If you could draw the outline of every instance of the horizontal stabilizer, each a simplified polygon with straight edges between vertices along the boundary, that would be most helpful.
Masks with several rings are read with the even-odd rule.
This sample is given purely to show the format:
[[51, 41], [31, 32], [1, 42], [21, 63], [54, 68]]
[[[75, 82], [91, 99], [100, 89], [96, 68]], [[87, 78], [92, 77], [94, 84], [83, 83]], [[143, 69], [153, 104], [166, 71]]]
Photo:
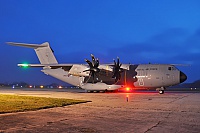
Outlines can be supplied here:
[[42, 47], [48, 47], [49, 43], [47, 42], [44, 43], [40, 45], [36, 44], [32, 44], [20, 43], [10, 42], [6, 42], [7, 44], [17, 46], [25, 47], [30, 48], [34, 48], [34, 49]]
[[70, 67], [74, 65], [75, 64], [18, 64], [19, 67], [65, 67], [70, 66]]
[[34, 67], [43, 67], [44, 69], [47, 68], [54, 69], [61, 68], [65, 70], [65, 71], [69, 71], [73, 65], [74, 64], [18, 64], [19, 67], [25, 67], [23, 68]]
[[48, 65], [38, 64], [18, 64], [19, 67], [46, 67]]

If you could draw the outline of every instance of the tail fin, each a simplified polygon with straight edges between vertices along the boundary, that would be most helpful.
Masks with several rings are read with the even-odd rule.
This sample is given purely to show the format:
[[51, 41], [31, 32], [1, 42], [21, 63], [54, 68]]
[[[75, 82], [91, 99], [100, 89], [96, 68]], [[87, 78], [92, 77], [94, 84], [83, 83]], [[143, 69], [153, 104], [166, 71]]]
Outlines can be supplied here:
[[42, 44], [38, 45], [39, 44], [34, 44], [18, 43], [12, 42], [8, 42], [6, 43], [11, 45], [25, 47], [29, 48], [33, 48], [35, 51], [41, 64], [58, 64], [58, 63], [53, 53], [53, 51], [50, 46], [48, 42], [46, 42]]

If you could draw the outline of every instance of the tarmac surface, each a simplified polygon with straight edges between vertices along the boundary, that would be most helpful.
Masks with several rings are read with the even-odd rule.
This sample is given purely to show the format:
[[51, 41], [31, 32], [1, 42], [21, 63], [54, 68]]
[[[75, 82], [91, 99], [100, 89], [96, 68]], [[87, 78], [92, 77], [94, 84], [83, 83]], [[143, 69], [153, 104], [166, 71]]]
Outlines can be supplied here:
[[126, 93], [84, 93], [84, 91], [77, 89], [10, 89], [0, 88], [0, 93], [3, 94], [31, 95], [32, 96], [50, 97], [86, 100], [93, 101], [87, 103], [47, 109], [44, 109], [36, 111], [31, 111], [14, 113], [0, 114], [0, 132], [47, 132], [56, 132], [79, 133], [106, 133], [108, 132], [117, 133], [175, 133], [179, 132], [184, 133], [200, 133], [200, 93], [174, 92], [167, 92], [161, 95], [156, 92], [150, 92], [146, 91], [142, 92]]

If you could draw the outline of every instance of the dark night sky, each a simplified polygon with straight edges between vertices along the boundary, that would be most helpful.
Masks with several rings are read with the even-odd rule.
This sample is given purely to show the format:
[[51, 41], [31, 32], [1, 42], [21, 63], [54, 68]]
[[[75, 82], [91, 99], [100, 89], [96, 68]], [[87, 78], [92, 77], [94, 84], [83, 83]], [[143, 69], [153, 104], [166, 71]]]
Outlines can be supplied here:
[[35, 52], [31, 49], [6, 45], [5, 42], [19, 42], [40, 44], [46, 41], [50, 43], [55, 52], [55, 55], [60, 63], [84, 63], [85, 58], [90, 59], [91, 52], [100, 59], [100, 63], [109, 63], [113, 61], [112, 59], [119, 56], [122, 63], [130, 63], [134, 64], [143, 63], [155, 63], [190, 64], [190, 67], [177, 67], [189, 76], [187, 82], [191, 82], [200, 79], [200, 1], [198, 0], [149, 0], [123, 0], [119, 1], [103, 0], [58, 0], [60, 1], [46, 0], [39, 1], [33, 0], [1, 0], [0, 3], [0, 66], [0, 83], [20, 81], [24, 81], [32, 84], [35, 83], [39, 84], [62, 83], [58, 80], [43, 74], [39, 68], [22, 69], [17, 67], [17, 64], [25, 61], [29, 63], [39, 63]]

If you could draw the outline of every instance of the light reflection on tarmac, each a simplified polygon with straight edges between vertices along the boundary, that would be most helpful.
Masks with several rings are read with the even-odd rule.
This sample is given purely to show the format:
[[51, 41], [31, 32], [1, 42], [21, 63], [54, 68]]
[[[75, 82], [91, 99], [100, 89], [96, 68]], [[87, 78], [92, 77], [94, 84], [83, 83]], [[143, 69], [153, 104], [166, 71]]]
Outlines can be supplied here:
[[93, 102], [87, 103], [55, 108], [17, 113], [0, 114], [0, 131], [5, 132], [68, 132], [72, 133], [83, 132], [96, 133], [103, 132], [101, 133], [110, 132], [128, 133], [139, 132], [145, 133], [158, 132], [166, 133], [181, 132], [200, 132], [200, 93], [174, 92], [166, 92], [165, 94], [161, 95], [156, 92], [151, 92], [119, 93], [85, 93], [83, 90], [75, 89], [11, 89], [0, 88], [0, 93], [8, 94], [27, 95], [46, 97], [64, 98], [73, 99], [88, 100]]

